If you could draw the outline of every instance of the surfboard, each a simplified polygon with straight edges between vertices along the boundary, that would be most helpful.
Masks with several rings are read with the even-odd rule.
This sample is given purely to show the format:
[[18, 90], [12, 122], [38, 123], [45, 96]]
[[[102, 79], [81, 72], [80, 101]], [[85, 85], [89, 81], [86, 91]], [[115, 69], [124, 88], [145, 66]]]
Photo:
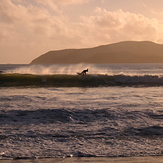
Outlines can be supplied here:
[[82, 73], [76, 72], [78, 75], [82, 75]]

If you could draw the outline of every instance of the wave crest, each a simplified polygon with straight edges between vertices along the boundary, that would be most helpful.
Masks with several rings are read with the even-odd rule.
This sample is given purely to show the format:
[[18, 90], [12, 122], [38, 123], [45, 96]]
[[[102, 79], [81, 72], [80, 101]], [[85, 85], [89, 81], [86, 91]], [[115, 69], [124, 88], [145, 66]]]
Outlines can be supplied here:
[[122, 75], [124, 74], [116, 75], [87, 75], [83, 76], [77, 75], [39, 75], [19, 74], [0, 74], [0, 85], [1, 87], [6, 86], [42, 86], [63, 87], [89, 87], [110, 86], [163, 86], [163, 76], [153, 75], [144, 75], [140, 76], [136, 75], [130, 76], [132, 75]]

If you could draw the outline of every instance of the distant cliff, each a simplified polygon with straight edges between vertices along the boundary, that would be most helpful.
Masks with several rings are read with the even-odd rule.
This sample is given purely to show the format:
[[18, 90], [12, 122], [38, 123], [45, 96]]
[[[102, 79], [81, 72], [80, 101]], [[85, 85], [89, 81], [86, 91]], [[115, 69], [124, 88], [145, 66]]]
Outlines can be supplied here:
[[139, 42], [135, 41], [124, 41], [126, 42], [122, 42], [106, 45], [104, 45], [92, 48], [78, 49], [68, 49], [48, 52], [40, 56], [32, 61], [31, 64], [61, 64], [82, 63], [163, 63], [163, 45], [161, 44], [157, 44], [152, 42], [146, 41]]

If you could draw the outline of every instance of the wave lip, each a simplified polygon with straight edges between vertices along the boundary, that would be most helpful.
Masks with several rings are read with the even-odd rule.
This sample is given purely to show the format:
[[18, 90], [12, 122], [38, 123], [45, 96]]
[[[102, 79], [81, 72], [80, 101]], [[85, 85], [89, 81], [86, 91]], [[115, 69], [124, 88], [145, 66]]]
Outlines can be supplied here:
[[81, 76], [79, 75], [66, 75], [62, 74], [54, 75], [42, 75], [22, 74], [0, 74], [0, 87], [4, 87], [11, 86], [9, 87], [16, 86], [35, 86], [40, 87], [44, 86], [61, 87], [86, 87], [113, 86], [163, 86], [163, 76], [153, 75], [141, 75], [143, 76], [135, 75], [126, 75], [122, 74], [116, 75], [100, 75], [98, 74]]

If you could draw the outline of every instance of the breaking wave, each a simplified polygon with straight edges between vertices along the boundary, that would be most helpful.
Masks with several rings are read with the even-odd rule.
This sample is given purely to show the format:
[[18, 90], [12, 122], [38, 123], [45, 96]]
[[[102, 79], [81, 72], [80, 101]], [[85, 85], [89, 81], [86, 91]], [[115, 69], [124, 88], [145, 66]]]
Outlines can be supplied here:
[[57, 75], [41, 75], [21, 74], [0, 74], [0, 85], [1, 87], [6, 86], [36, 86], [41, 87], [39, 86], [66, 87], [87, 87], [112, 86], [163, 86], [163, 76], [155, 75], [140, 75], [142, 76], [136, 75], [126, 75], [122, 74], [116, 75], [94, 75], [96, 74], [82, 76], [78, 75], [65, 75], [61, 74]]

